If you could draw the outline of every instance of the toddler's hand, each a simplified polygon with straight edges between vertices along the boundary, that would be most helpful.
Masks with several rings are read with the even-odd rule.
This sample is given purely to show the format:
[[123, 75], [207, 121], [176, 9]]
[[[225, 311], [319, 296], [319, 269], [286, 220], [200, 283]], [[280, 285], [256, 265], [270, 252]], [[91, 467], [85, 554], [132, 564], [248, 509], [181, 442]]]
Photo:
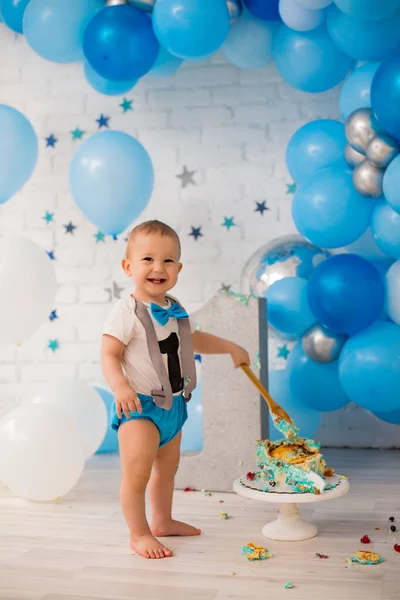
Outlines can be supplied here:
[[115, 390], [115, 398], [116, 412], [120, 420], [122, 417], [122, 413], [128, 418], [130, 418], [132, 412], [137, 412], [142, 413], [142, 408], [141, 403], [136, 393], [128, 383], [126, 383], [119, 387]]
[[245, 364], [249, 366], [251, 361], [248, 353], [245, 349], [235, 344], [232, 348], [231, 353], [232, 358], [234, 365], [235, 368], [239, 368], [242, 364]]

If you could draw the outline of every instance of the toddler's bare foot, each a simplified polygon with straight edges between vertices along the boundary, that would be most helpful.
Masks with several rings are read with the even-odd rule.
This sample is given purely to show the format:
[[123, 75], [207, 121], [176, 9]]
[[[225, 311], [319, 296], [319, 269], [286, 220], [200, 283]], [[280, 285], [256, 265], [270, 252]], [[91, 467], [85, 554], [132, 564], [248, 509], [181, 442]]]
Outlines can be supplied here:
[[131, 537], [130, 542], [131, 549], [136, 553], [146, 558], [155, 559], [169, 557], [171, 557], [173, 553], [153, 536], [150, 534], [135, 538]]
[[151, 526], [151, 531], [153, 535], [161, 537], [178, 536], [193, 536], [200, 535], [201, 530], [183, 522], [177, 521], [172, 519], [164, 523], [155, 524]]

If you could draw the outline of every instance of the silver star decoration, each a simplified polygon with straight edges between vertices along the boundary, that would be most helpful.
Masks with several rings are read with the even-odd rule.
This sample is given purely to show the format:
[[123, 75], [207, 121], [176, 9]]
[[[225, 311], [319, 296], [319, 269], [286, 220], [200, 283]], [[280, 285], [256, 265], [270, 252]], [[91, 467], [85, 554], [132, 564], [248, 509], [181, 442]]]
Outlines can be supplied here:
[[117, 283], [114, 280], [112, 283], [112, 287], [110, 288], [104, 288], [107, 293], [109, 294], [109, 300], [108, 298], [109, 303], [112, 299], [120, 299], [121, 297], [121, 293], [124, 289], [123, 287], [119, 287]]
[[183, 170], [181, 174], [176, 175], [177, 178], [181, 179], [181, 186], [184, 190], [189, 184], [196, 185], [196, 183], [193, 178], [196, 171], [189, 171], [185, 165], [184, 164], [183, 169]]
[[226, 284], [222, 283], [219, 291], [222, 292], [229, 292], [231, 289], [231, 284]]

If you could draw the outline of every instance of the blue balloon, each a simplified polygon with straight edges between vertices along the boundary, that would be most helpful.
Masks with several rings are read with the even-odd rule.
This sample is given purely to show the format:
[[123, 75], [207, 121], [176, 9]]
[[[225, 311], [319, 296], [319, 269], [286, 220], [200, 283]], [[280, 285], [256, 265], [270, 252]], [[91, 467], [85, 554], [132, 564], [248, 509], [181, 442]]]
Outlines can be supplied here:
[[148, 73], [149, 76], [162, 77], [169, 76], [175, 73], [182, 63], [182, 59], [175, 56], [170, 53], [164, 48], [160, 45], [156, 61]]
[[[118, 452], [118, 439], [117, 432], [108, 425], [105, 436], [96, 454], [109, 453]], [[109, 425], [111, 423], [113, 416], [114, 398], [113, 394], [108, 391], [104, 388], [94, 387], [101, 397], [105, 405], [107, 412]]]
[[165, 47], [170, 53], [184, 59], [199, 59], [207, 57], [216, 51], [223, 43], [228, 33], [230, 25], [230, 16], [226, 0], [157, 0], [153, 12], [153, 25], [155, 34], [161, 45]]
[[378, 69], [373, 79], [371, 89], [371, 106], [381, 125], [387, 133], [400, 140], [400, 112], [398, 108], [400, 104], [400, 49], [397, 49], [390, 57], [384, 60]]
[[333, 411], [341, 408], [349, 403], [349, 399], [344, 392], [339, 380], [338, 365], [337, 361], [326, 363], [317, 363], [307, 356], [303, 349], [300, 341], [292, 351], [288, 358], [287, 367], [289, 386], [290, 393], [294, 395], [300, 402], [310, 409], [323, 412]]
[[308, 282], [304, 279], [297, 277], [286, 277], [277, 281], [270, 286], [267, 291], [267, 314], [270, 325], [280, 332], [297, 336], [301, 336], [317, 321], [309, 305], [307, 293]]
[[38, 142], [36, 134], [31, 124], [23, 114], [10, 106], [0, 104], [0, 204], [4, 204], [8, 200], [23, 186], [30, 177], [35, 167], [38, 156]]
[[376, 268], [367, 260], [356, 255], [348, 254], [340, 254], [328, 258], [315, 268], [310, 277], [308, 288], [308, 297], [311, 308], [319, 322], [324, 326], [336, 332], [351, 335], [372, 324], [379, 316], [384, 306], [385, 289], [382, 277]]
[[383, 199], [382, 199], [375, 203], [371, 221], [371, 228], [372, 234], [378, 246], [389, 256], [400, 260], [400, 214], [394, 211], [390, 205]]
[[244, 0], [244, 4], [251, 13], [259, 19], [272, 21], [273, 20], [280, 20], [279, 7], [279, 0]]
[[362, 66], [354, 70], [351, 74], [345, 81], [341, 89], [339, 101], [342, 119], [345, 121], [351, 113], [360, 108], [371, 108], [371, 87], [373, 78], [378, 68], [380, 63], [374, 62]]
[[[288, 378], [288, 374], [286, 369], [270, 371], [269, 376], [268, 384], [269, 391], [273, 399], [288, 413], [300, 430], [300, 436], [313, 439], [321, 423], [321, 413], [304, 405], [290, 392]], [[275, 429], [273, 421], [269, 417], [269, 439], [273, 442], [282, 438], [282, 434]]]
[[339, 370], [340, 380], [344, 389], [351, 400], [366, 409], [373, 411], [391, 412], [400, 409], [400, 327], [392, 323], [382, 322], [377, 322], [367, 329], [356, 334], [347, 341], [342, 351], [339, 361]]
[[295, 182], [300, 183], [322, 168], [327, 167], [343, 159], [344, 149], [347, 142], [344, 129], [344, 125], [338, 121], [327, 119], [322, 119], [310, 122], [298, 129], [291, 138], [287, 147], [286, 154], [286, 160], [288, 169], [291, 176]]
[[26, 7], [30, 0], [1, 0], [0, 7], [0, 15], [5, 24], [11, 29], [17, 33], [23, 33], [23, 17]]
[[346, 246], [346, 250], [352, 254], [356, 254], [365, 258], [369, 260], [378, 260], [376, 261], [384, 260], [388, 258], [387, 254], [378, 246], [373, 236], [370, 228], [368, 228], [364, 234], [354, 242]]
[[58, 63], [70, 63], [83, 60], [83, 52], [82, 47], [85, 30], [89, 22], [103, 7], [103, 0], [68, 0], [68, 2], [61, 2], [57, 0], [30, 0], [23, 17], [23, 32], [28, 43], [35, 52], [45, 59]]
[[325, 13], [323, 10], [307, 9], [301, 6], [294, 0], [280, 0], [279, 5], [279, 11], [283, 22], [289, 27], [297, 31], [310, 31], [321, 25], [325, 19]]
[[201, 452], [203, 449], [203, 417], [202, 394], [202, 384], [199, 380], [197, 386], [193, 392], [190, 402], [187, 404], [188, 412], [188, 419], [183, 427], [182, 432], [181, 452]]
[[335, 45], [344, 53], [357, 60], [368, 61], [379, 61], [390, 55], [395, 49], [400, 39], [400, 11], [381, 20], [377, 21], [364, 21], [344, 13], [333, 4], [327, 9], [327, 25], [328, 31]]
[[376, 412], [375, 410], [374, 415], [379, 419], [392, 424], [400, 425], [400, 409], [398, 409], [398, 410], [390, 412]]
[[96, 72], [106, 79], [113, 81], [122, 81], [138, 79], [147, 73], [153, 65], [158, 55], [159, 45], [153, 31], [151, 21], [147, 14], [129, 5], [118, 5], [104, 8], [90, 22], [85, 32], [83, 44], [84, 55], [89, 63]]
[[152, 193], [154, 179], [152, 162], [146, 150], [137, 140], [125, 133], [114, 131], [104, 131], [93, 135], [82, 142], [76, 151], [71, 162], [69, 174], [70, 188], [73, 197], [78, 207], [89, 221], [95, 225], [104, 233], [111, 235], [116, 235], [122, 232], [139, 216], [146, 206]]
[[390, 163], [385, 172], [383, 180], [383, 189], [384, 195], [387, 201], [390, 205], [396, 212], [400, 213], [400, 154]]
[[282, 25], [276, 36], [273, 51], [276, 65], [283, 79], [294, 88], [307, 92], [321, 92], [332, 88], [342, 81], [352, 66], [353, 61], [333, 44], [324, 25], [310, 32], [297, 32], [284, 25]]
[[91, 87], [100, 93], [107, 95], [119, 95], [127, 93], [137, 84], [137, 80], [125, 81], [109, 81], [98, 74], [90, 65], [86, 60], [84, 63], [84, 73], [87, 81]]
[[295, 224], [300, 233], [317, 246], [325, 248], [339, 248], [347, 245], [358, 239], [366, 230], [369, 224], [373, 207], [373, 203], [366, 200], [366, 198], [356, 192], [352, 182], [352, 170], [330, 167], [317, 172], [304, 182], [295, 193], [292, 206], [292, 213]]
[[346, 13], [365, 21], [374, 20], [378, 20], [386, 17], [396, 11], [400, 6], [400, 0], [334, 0], [335, 3], [340, 10]]
[[237, 67], [243, 69], [255, 69], [264, 67], [273, 60], [272, 52], [273, 40], [277, 30], [278, 26], [276, 22], [271, 22], [263, 21], [255, 17], [250, 12], [245, 11], [240, 18], [232, 25], [224, 43], [221, 48], [222, 53], [228, 61]]

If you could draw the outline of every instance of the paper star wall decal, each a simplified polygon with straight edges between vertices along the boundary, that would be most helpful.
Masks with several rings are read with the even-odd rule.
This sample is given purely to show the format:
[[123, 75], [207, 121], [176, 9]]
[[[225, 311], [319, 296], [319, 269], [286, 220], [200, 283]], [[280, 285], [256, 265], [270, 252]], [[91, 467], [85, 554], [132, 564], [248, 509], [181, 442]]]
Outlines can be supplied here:
[[103, 242], [105, 242], [105, 234], [100, 231], [98, 231], [98, 232], [94, 234], [95, 240], [96, 238], [96, 243]]
[[229, 217], [224, 217], [224, 222], [220, 225], [226, 227], [229, 232], [230, 228], [236, 226], [236, 225], [234, 222], [234, 217], [228, 218]]
[[48, 257], [49, 255], [50, 260], [55, 260], [55, 255], [53, 250], [51, 251], [47, 251]]
[[102, 113], [100, 116], [96, 121], [98, 123], [98, 127], [99, 129], [103, 127], [109, 127], [109, 123], [110, 117], [104, 116]]
[[297, 184], [293, 182], [294, 183], [288, 184], [286, 184], [287, 188], [286, 195], [293, 194], [296, 192], [297, 188]]
[[77, 126], [75, 129], [70, 131], [70, 132], [72, 136], [72, 140], [81, 140], [86, 131], [82, 130], [80, 130]]
[[197, 361], [201, 363], [202, 362], [202, 358], [200, 354], [195, 354], [195, 358], [194, 356], [195, 361]]
[[53, 221], [54, 217], [54, 213], [50, 213], [49, 211], [45, 211], [45, 215], [41, 218], [46, 221], [47, 225], [48, 224]]
[[257, 208], [256, 206], [255, 212], [259, 212], [261, 215], [261, 217], [264, 213], [266, 211], [270, 210], [266, 205], [266, 201], [262, 201], [264, 202], [256, 202]]
[[58, 319], [57, 310], [53, 310], [50, 314], [49, 316], [49, 320], [52, 321], [53, 321], [57, 319]]
[[227, 292], [231, 290], [231, 284], [226, 284], [222, 283], [219, 291], [222, 292]]
[[119, 287], [117, 283], [114, 280], [112, 283], [112, 287], [110, 288], [105, 288], [105, 290], [109, 295], [109, 300], [110, 302], [113, 298], [116, 299], [120, 299], [121, 297], [121, 293], [124, 289], [123, 287]]
[[199, 227], [197, 228], [192, 226], [191, 229], [192, 231], [188, 234], [191, 236], [197, 241], [198, 238], [203, 236], [202, 232], [201, 231], [201, 227]]
[[278, 358], [284, 358], [286, 361], [290, 353], [290, 351], [287, 347], [287, 344], [283, 344], [285, 345], [278, 347], [277, 359]]
[[70, 220], [70, 222], [64, 225], [65, 230], [65, 234], [74, 234], [74, 230], [77, 228]]
[[188, 170], [186, 166], [183, 166], [183, 170], [181, 174], [176, 175], [177, 178], [181, 179], [181, 186], [184, 190], [189, 184], [196, 185], [196, 183], [193, 178], [196, 172], [195, 170], [191, 171]]
[[50, 134], [49, 136], [45, 138], [46, 143], [46, 147], [52, 147], [54, 148], [59, 139], [55, 138], [54, 134]]
[[52, 350], [53, 353], [60, 348], [59, 343], [57, 339], [50, 339], [48, 343], [48, 349]]
[[132, 106], [133, 100], [129, 100], [125, 98], [123, 98], [123, 100], [119, 105], [123, 110], [124, 113], [128, 112], [126, 111], [131, 111], [133, 110]]

